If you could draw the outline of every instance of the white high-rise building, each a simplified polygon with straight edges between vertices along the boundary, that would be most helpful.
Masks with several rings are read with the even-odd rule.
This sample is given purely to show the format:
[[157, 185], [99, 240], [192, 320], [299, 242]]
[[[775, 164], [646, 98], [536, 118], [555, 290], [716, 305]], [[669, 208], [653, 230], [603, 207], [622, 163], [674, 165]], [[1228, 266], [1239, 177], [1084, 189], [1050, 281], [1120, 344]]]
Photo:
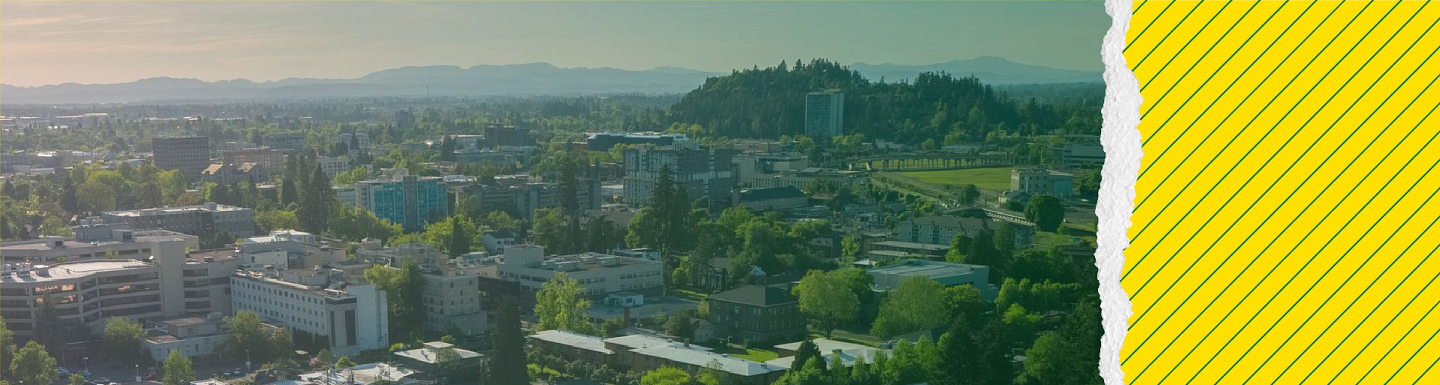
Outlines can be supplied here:
[[232, 278], [232, 303], [235, 311], [252, 311], [268, 323], [325, 338], [334, 354], [350, 356], [368, 350], [389, 348], [387, 303], [385, 292], [370, 284], [345, 282], [335, 278], [336, 274], [320, 268], [282, 271], [260, 270], [238, 271]]

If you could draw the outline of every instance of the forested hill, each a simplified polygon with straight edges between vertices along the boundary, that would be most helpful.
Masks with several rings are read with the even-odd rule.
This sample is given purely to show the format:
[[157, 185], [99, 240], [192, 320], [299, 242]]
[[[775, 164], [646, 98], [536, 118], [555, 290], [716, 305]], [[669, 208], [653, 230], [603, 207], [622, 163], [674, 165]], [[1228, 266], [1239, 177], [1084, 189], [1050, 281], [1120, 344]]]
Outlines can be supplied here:
[[827, 60], [817, 59], [810, 62], [781, 63], [771, 68], [754, 68], [707, 79], [703, 85], [687, 94], [668, 111], [671, 122], [699, 125], [706, 134], [738, 138], [777, 138], [783, 135], [803, 135], [804, 94], [818, 90], [839, 89], [845, 93], [844, 123], [847, 133], [861, 133], [867, 137], [917, 144], [929, 139], [945, 143], [986, 139], [992, 133], [1032, 135], [1039, 134], [1099, 134], [1101, 125], [1100, 102], [1104, 85], [1056, 89], [1060, 92], [1099, 93], [1069, 97], [1051, 97], [1045, 99], [1065, 102], [1047, 105], [1032, 97], [1012, 98], [973, 77], [956, 77], [942, 73], [923, 73], [910, 82], [894, 83], [867, 80], [858, 72]]

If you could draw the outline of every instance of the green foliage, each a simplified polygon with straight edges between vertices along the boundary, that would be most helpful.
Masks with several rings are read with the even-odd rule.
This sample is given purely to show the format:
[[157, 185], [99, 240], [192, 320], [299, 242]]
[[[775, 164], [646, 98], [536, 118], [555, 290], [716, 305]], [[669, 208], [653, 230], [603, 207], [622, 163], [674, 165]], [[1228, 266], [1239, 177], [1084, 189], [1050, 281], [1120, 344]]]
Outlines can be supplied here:
[[1078, 303], [1059, 331], [1048, 331], [1043, 333], [1026, 352], [1027, 359], [1020, 379], [1027, 383], [1074, 385], [1090, 385], [1102, 383], [1093, 357], [1099, 354], [1101, 333], [1099, 305], [1095, 295], [1091, 295]]
[[950, 316], [951, 311], [944, 306], [937, 306], [936, 300], [944, 297], [946, 288], [928, 277], [912, 277], [903, 281], [893, 290], [888, 293], [882, 303], [871, 333], [879, 337], [884, 338], [932, 329], [943, 325]]
[[0, 317], [0, 373], [3, 373], [10, 368], [10, 360], [16, 352], [16, 348], [13, 337], [13, 333], [5, 323], [3, 317]]
[[136, 359], [141, 351], [141, 342], [145, 335], [145, 329], [138, 323], [130, 321], [123, 317], [112, 317], [107, 320], [104, 329], [104, 334], [102, 342], [102, 348], [110, 358], [122, 361], [132, 361]]
[[851, 289], [851, 281], [839, 272], [825, 272], [813, 270], [806, 274], [792, 290], [798, 299], [801, 312], [808, 316], [817, 329], [829, 336], [836, 326], [854, 319], [858, 313], [860, 303], [859, 299]]
[[355, 366], [355, 362], [351, 361], [349, 357], [345, 356], [341, 356], [335, 363], [334, 368], [347, 368]]
[[80, 374], [69, 374], [67, 381], [67, 385], [87, 385], [87, 382], [84, 376]]
[[254, 220], [261, 231], [267, 233], [273, 230], [286, 229], [297, 229], [300, 227], [298, 218], [295, 211], [281, 210], [264, 210], [255, 212]]
[[190, 359], [180, 354], [178, 350], [172, 350], [166, 359], [163, 364], [163, 374], [162, 385], [187, 385], [195, 380], [195, 376]]
[[537, 326], [539, 330], [563, 330], [572, 331], [584, 334], [596, 334], [596, 327], [588, 321], [587, 311], [590, 306], [585, 289], [579, 285], [578, 281], [570, 278], [564, 272], [556, 272], [554, 277], [543, 284], [541, 289], [536, 293], [536, 304], [534, 312], [539, 321]]
[[[495, 329], [492, 335], [492, 344], [496, 352], [524, 352], [525, 338], [521, 326], [518, 306], [513, 298], [507, 296], [501, 299], [495, 323]], [[531, 375], [527, 369], [526, 355], [522, 354], [496, 354], [488, 360], [489, 366], [486, 372], [488, 376], [487, 383], [494, 384], [530, 384]]]
[[50, 384], [57, 372], [56, 360], [49, 355], [44, 346], [34, 341], [29, 341], [25, 346], [16, 352], [10, 363], [10, 373], [9, 378], [20, 384]]
[[1064, 219], [1065, 213], [1065, 208], [1057, 197], [1046, 195], [1032, 196], [1025, 208], [1024, 212], [1026, 219], [1036, 224], [1037, 230], [1052, 232], [1056, 230]]
[[359, 208], [342, 205], [337, 205], [330, 221], [328, 234], [336, 238], [352, 242], [357, 242], [367, 238], [382, 240], [389, 244], [389, 240], [403, 233], [403, 227], [399, 224], [392, 223], [387, 220], [376, 217], [373, 212]]
[[1011, 304], [1020, 304], [1026, 308], [1041, 312], [1063, 309], [1071, 303], [1077, 296], [1080, 290], [1080, 285], [1073, 283], [1060, 283], [1047, 281], [1033, 282], [1028, 279], [1017, 280], [1013, 278], [1006, 278], [995, 301], [996, 309], [1004, 310], [1009, 308]]
[[328, 228], [331, 215], [336, 210], [339, 204], [335, 197], [335, 193], [331, 187], [330, 180], [318, 165], [315, 165], [310, 177], [304, 179], [303, 191], [300, 195], [299, 206], [297, 213], [301, 230], [314, 234], [320, 234]]
[[250, 360], [258, 362], [268, 362], [269, 353], [273, 351], [271, 347], [271, 335], [266, 332], [257, 314], [247, 310], [240, 310], [233, 316], [224, 318], [224, 329], [231, 337], [226, 343], [225, 349], [231, 357], [243, 358], [248, 356]]
[[647, 373], [641, 378], [640, 385], [690, 385], [692, 380], [691, 375], [686, 371], [672, 367], [667, 366], [653, 370]]
[[421, 289], [422, 281], [418, 265], [408, 260], [399, 268], [381, 265], [376, 265], [366, 269], [363, 274], [366, 281], [386, 292], [389, 309], [390, 329], [392, 340], [401, 340], [403, 336], [419, 332], [424, 318]]

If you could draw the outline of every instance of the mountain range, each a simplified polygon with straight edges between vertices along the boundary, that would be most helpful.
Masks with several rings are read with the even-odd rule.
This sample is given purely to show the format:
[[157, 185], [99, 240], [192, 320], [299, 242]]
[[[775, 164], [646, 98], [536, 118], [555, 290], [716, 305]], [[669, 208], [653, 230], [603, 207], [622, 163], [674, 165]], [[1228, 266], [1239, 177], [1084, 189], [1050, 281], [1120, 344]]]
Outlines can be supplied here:
[[[423, 66], [386, 69], [353, 79], [328, 79], [294, 78], [275, 81], [257, 82], [243, 79], [209, 82], [196, 79], [160, 77], [115, 84], [82, 84], [70, 83], [32, 87], [23, 87], [0, 84], [0, 104], [59, 104], [215, 101], [219, 100], [292, 99], [401, 96], [581, 95], [586, 94], [647, 93], [653, 94], [682, 93], [695, 89], [708, 78], [726, 74], [675, 67], [658, 67], [646, 70], [628, 70], [612, 68], [560, 68], [545, 62], [508, 65], [481, 65], [465, 68], [454, 66]], [[1012, 62], [999, 57], [979, 57], [973, 59], [923, 65], [879, 64], [854, 63], [851, 67], [870, 79], [893, 82], [910, 79], [922, 72], [946, 72], [959, 76], [974, 75], [987, 84], [1011, 84], [1101, 82], [1100, 72], [1069, 70]]]

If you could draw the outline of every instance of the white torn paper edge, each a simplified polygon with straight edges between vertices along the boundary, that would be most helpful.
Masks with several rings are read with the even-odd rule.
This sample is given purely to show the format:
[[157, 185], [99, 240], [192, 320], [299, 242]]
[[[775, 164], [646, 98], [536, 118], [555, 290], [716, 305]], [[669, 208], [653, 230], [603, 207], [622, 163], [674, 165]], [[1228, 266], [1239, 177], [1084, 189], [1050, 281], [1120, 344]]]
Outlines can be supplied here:
[[1124, 374], [1118, 361], [1132, 311], [1129, 299], [1120, 282], [1124, 265], [1124, 251], [1129, 245], [1127, 233], [1131, 224], [1130, 217], [1134, 205], [1135, 185], [1143, 154], [1141, 136], [1138, 129], [1142, 99], [1137, 78], [1129, 68], [1123, 53], [1132, 12], [1132, 0], [1106, 0], [1106, 11], [1112, 18], [1112, 25], [1105, 36], [1101, 52], [1105, 68], [1106, 97], [1102, 109], [1103, 117], [1102, 144], [1106, 154], [1096, 212], [1098, 217], [1096, 261], [1104, 332], [1101, 343], [1099, 362], [1099, 372], [1107, 385], [1124, 385]]

